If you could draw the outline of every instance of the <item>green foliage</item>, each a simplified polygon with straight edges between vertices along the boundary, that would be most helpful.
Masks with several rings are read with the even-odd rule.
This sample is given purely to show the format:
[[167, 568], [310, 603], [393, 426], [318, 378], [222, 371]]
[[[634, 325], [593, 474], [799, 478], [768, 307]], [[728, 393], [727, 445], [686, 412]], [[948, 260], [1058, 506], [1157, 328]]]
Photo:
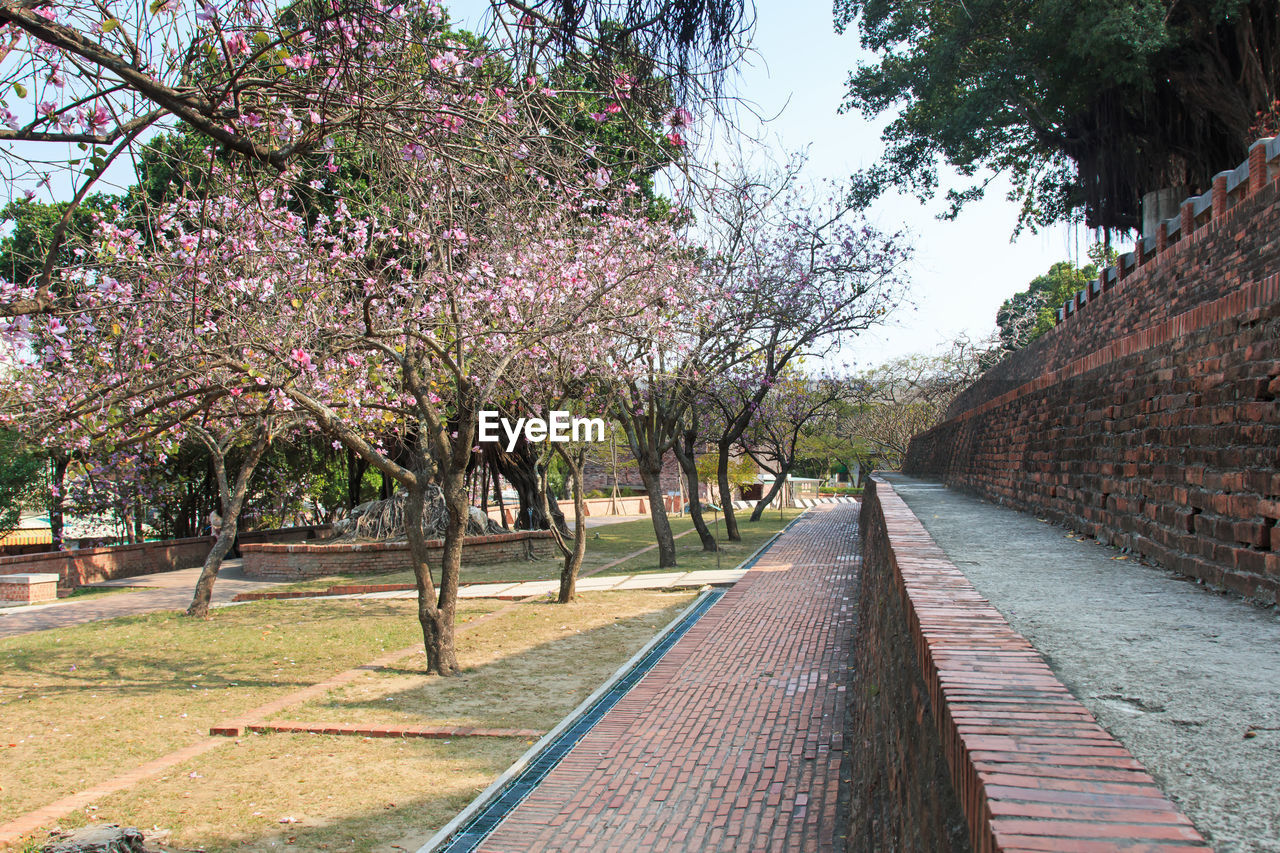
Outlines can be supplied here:
[[[741, 488], [756, 482], [758, 471], [756, 464], [745, 454], [729, 457], [728, 476], [731, 486]], [[718, 458], [715, 452], [700, 454], [696, 460], [698, 475], [700, 482], [715, 484], [718, 480], [717, 468], [718, 464]]]
[[[1259, 111], [1270, 106], [1280, 84], [1280, 5], [1273, 0], [1203, 0], [1184, 4], [1159, 0], [904, 0], [835, 0], [837, 29], [858, 23], [865, 47], [879, 54], [879, 61], [855, 67], [849, 78], [845, 107], [873, 115], [892, 109], [902, 109], [883, 134], [888, 148], [881, 162], [859, 176], [857, 199], [867, 202], [888, 187], [904, 188], [930, 199], [937, 190], [939, 164], [944, 160], [969, 179], [984, 171], [1009, 175], [1021, 208], [1019, 228], [1082, 218], [1091, 226], [1126, 230], [1139, 224], [1139, 200], [1144, 192], [1176, 185], [1206, 186], [1215, 172], [1238, 165], [1247, 152], [1249, 128]], [[980, 176], [971, 188], [948, 192], [952, 217], [965, 202], [982, 196], [987, 180]]]
[[1055, 326], [1057, 310], [1079, 290], [1087, 287], [1099, 274], [1099, 266], [1114, 264], [1118, 253], [1103, 244], [1096, 244], [1087, 252], [1092, 262], [1078, 268], [1071, 260], [1054, 263], [1047, 273], [1032, 280], [1027, 290], [1019, 292], [1005, 301], [998, 310], [996, 319], [1001, 349], [1009, 353], [1022, 348]]
[[[67, 202], [48, 204], [20, 198], [7, 204], [0, 211], [0, 219], [10, 230], [0, 241], [0, 276], [15, 284], [28, 285], [41, 275], [55, 229], [69, 207]], [[94, 229], [95, 215], [107, 212], [115, 200], [107, 196], [96, 194], [85, 199], [73, 213], [67, 229], [67, 237], [54, 260], [56, 264], [65, 265], [71, 262], [75, 241], [89, 236]]]
[[1032, 280], [1027, 290], [1019, 292], [1005, 301], [998, 310], [996, 319], [1002, 348], [1008, 351], [1019, 350], [1055, 326], [1057, 309], [1080, 289], [1087, 287], [1090, 281], [1097, 278], [1097, 268], [1091, 264], [1079, 269], [1071, 261], [1061, 261], [1052, 265], [1047, 273]]
[[15, 432], [0, 429], [0, 532], [16, 528], [23, 507], [41, 481], [45, 463], [43, 455], [24, 446]]

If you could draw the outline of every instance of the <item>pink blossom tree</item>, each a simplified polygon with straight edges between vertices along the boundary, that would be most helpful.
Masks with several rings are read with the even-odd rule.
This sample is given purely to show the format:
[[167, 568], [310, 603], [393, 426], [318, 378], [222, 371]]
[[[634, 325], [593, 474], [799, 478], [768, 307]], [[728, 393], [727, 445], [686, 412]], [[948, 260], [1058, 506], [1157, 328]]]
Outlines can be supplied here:
[[708, 273], [723, 296], [716, 304], [738, 331], [738, 347], [724, 369], [714, 371], [702, 390], [718, 409], [719, 434], [712, 436], [718, 450], [717, 479], [729, 539], [740, 540], [728, 474], [733, 448], [748, 427], [756, 411], [784, 371], [800, 359], [838, 354], [840, 343], [884, 320], [906, 292], [905, 264], [911, 252], [903, 234], [881, 232], [855, 213], [842, 186], [811, 189], [800, 182], [798, 164], [759, 177], [743, 172], [712, 192], [704, 218], [708, 232]]

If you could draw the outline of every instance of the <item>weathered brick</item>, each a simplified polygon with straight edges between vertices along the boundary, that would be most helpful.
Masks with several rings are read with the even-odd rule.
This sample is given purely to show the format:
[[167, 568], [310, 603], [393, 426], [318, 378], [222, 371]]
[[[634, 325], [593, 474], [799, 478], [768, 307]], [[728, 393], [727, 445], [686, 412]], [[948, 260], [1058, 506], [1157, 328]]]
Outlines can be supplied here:
[[1216, 585], [1226, 570], [1238, 573], [1258, 560], [1234, 554], [1241, 546], [1267, 553], [1278, 549], [1272, 523], [1280, 503], [1280, 361], [1280, 183], [1272, 181], [1188, 238], [1185, 233], [1153, 262], [1138, 266], [1106, 300], [1099, 300], [993, 368], [954, 400], [943, 424], [915, 438], [903, 466], [907, 473], [938, 478], [953, 486], [1088, 532], [1107, 542], [1126, 545], [1173, 568]]

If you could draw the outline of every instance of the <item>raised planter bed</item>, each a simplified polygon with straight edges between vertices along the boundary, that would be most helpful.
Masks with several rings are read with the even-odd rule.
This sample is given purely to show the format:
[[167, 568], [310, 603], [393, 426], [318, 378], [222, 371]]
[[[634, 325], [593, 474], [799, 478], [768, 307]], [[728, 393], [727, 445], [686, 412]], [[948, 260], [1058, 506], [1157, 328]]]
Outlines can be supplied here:
[[[386, 574], [409, 569], [408, 543], [283, 544], [242, 544], [243, 570], [248, 577], [278, 580], [299, 580], [345, 574]], [[547, 531], [521, 532], [466, 538], [463, 549], [463, 561], [469, 565], [485, 565], [516, 560], [532, 555], [535, 559], [549, 558], [557, 553], [552, 534]], [[444, 540], [428, 540], [428, 562], [438, 570]]]

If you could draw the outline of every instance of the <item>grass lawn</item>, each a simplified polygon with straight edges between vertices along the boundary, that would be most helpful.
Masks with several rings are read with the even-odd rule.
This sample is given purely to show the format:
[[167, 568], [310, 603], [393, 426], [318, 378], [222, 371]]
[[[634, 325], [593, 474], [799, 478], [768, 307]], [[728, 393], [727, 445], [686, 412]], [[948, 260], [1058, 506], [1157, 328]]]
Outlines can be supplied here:
[[[125, 618], [0, 641], [0, 821], [7, 820], [204, 737], [210, 725], [379, 655], [420, 641], [412, 601], [259, 602], [217, 610], [207, 623], [167, 614]], [[446, 741], [371, 739], [316, 735], [248, 735], [99, 801], [59, 822], [65, 828], [95, 819], [169, 831], [171, 847], [212, 851], [293, 849], [353, 851], [415, 849], [530, 745], [518, 738], [456, 738]], [[692, 599], [693, 593], [634, 592], [592, 593], [569, 605], [467, 601], [460, 606], [460, 624], [502, 607], [504, 611], [458, 635], [463, 673], [451, 680], [425, 676], [420, 655], [359, 679], [277, 716], [293, 720], [431, 725], [442, 722], [501, 727], [549, 729]], [[36, 850], [45, 837], [41, 832], [24, 849]]]
[[[712, 530], [717, 536], [720, 546], [719, 568], [731, 569], [746, 559], [767, 540], [805, 511], [801, 509], [783, 509], [780, 520], [778, 511], [767, 511], [759, 522], [752, 523], [746, 520], [750, 512], [739, 512], [738, 519], [742, 542], [729, 542], [723, 538], [723, 517], [718, 528], [712, 523]], [[700, 540], [695, 532], [676, 540], [677, 568], [686, 571], [713, 570], [717, 568], [717, 554], [702, 551]], [[603, 572], [604, 576], [647, 572], [672, 571], [659, 567], [657, 549], [640, 555]], [[673, 532], [677, 533], [693, 527], [690, 519], [673, 520]], [[652, 526], [647, 521], [628, 523], [647, 525], [648, 531], [647, 545], [653, 543]], [[587, 556], [584, 560], [584, 569], [589, 569], [593, 543], [589, 541]], [[600, 559], [596, 565], [609, 561]], [[611, 528], [599, 528], [603, 532]]]
[[567, 607], [540, 601], [528, 603], [510, 613], [480, 625], [465, 635], [464, 673], [452, 679], [430, 678], [416, 668], [387, 668], [370, 677], [340, 687], [324, 697], [275, 715], [275, 719], [371, 724], [384, 726], [436, 725], [549, 730], [587, 696], [627, 658], [695, 596], [690, 592], [670, 593], [648, 590], [583, 594]]
[[[582, 568], [583, 573], [607, 564], [655, 543], [651, 520], [643, 519], [589, 528], [587, 534], [587, 547]], [[730, 569], [745, 559], [766, 540], [803, 512], [799, 509], [785, 509], [780, 519], [777, 510], [767, 512], [760, 522], [748, 522], [749, 511], [738, 514], [742, 542], [721, 541], [720, 567]], [[463, 584], [557, 579], [562, 565], [560, 559], [532, 561], [519, 560], [497, 564], [467, 567], [464, 554], [461, 578]], [[673, 535], [688, 534], [676, 540], [678, 568], [684, 570], [716, 569], [717, 565], [715, 553], [704, 553], [688, 516], [670, 516]], [[372, 575], [338, 575], [272, 588], [272, 591], [321, 591], [337, 584], [413, 584], [413, 573], [407, 569], [400, 572]], [[606, 571], [606, 575], [667, 571], [659, 568], [656, 548]], [[711, 525], [723, 538], [723, 517], [718, 526]]]
[[[311, 607], [290, 603], [264, 602], [214, 610], [209, 622], [186, 619], [173, 612], [132, 616], [0, 640], [0, 823], [206, 736], [212, 724], [369, 660], [384, 651], [402, 648], [420, 640], [414, 601], [341, 600]], [[500, 606], [496, 601], [467, 601], [460, 609], [459, 622]]]

